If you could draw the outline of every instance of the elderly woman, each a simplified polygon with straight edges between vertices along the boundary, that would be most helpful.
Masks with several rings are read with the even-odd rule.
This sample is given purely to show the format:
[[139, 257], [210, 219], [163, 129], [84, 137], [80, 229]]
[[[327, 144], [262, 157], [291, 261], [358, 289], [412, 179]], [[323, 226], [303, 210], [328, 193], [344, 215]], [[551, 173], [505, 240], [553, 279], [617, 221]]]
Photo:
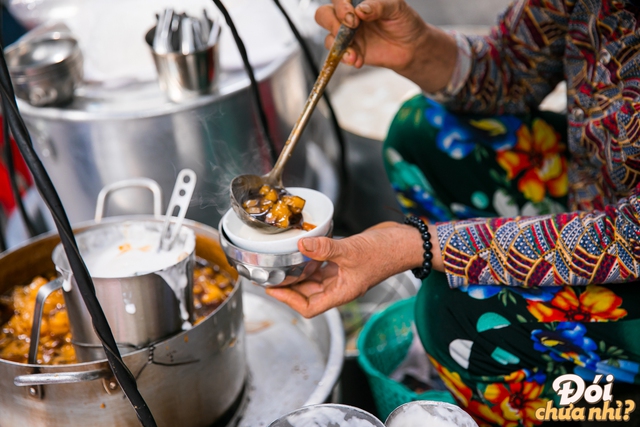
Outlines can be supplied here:
[[[340, 24], [362, 27], [343, 61], [358, 68], [365, 64], [387, 67], [417, 83], [426, 93], [407, 102], [397, 114], [385, 143], [384, 156], [390, 180], [406, 213], [426, 221], [411, 219], [408, 224], [384, 223], [346, 239], [311, 238], [300, 240], [299, 249], [311, 258], [329, 262], [311, 280], [286, 289], [272, 289], [269, 293], [309, 317], [354, 299], [388, 276], [410, 269], [425, 279], [416, 302], [418, 334], [442, 378], [461, 405], [483, 425], [536, 425], [535, 411], [557, 396], [550, 384], [561, 374], [574, 373], [591, 382], [596, 374], [615, 375], [614, 400], [622, 399], [626, 384], [640, 384], [640, 288], [636, 283], [640, 274], [640, 146], [640, 7], [631, 1], [563, 0], [520, 0], [510, 5], [488, 37], [472, 37], [443, 31], [423, 22], [403, 0], [366, 0], [354, 9], [348, 0], [335, 0], [317, 11], [316, 21], [331, 32], [326, 41], [330, 45]], [[538, 112], [538, 104], [563, 80], [567, 82], [568, 116]]]

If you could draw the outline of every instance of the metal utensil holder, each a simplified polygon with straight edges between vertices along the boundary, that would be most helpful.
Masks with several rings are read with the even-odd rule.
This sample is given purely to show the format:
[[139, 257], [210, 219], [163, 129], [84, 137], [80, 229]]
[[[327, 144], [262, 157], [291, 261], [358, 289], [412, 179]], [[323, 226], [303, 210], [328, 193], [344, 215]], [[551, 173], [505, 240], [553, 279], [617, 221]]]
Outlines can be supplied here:
[[158, 74], [158, 79], [160, 87], [171, 101], [180, 102], [211, 93], [215, 88], [219, 73], [219, 61], [218, 42], [204, 49], [186, 55], [180, 52], [170, 52], [161, 54], [154, 51], [152, 47], [156, 26], [147, 32], [145, 39], [150, 48]]

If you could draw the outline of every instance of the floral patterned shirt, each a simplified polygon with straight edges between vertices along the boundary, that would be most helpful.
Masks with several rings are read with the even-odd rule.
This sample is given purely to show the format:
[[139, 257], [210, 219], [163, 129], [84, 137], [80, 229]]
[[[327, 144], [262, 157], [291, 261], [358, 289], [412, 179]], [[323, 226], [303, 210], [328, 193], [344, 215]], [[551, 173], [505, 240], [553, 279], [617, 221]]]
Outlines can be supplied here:
[[467, 55], [470, 66], [458, 65], [457, 69], [469, 70], [462, 85], [450, 84], [444, 104], [449, 110], [499, 114], [519, 114], [536, 107], [560, 81], [566, 80], [568, 101], [569, 204], [574, 213], [529, 217], [470, 220], [437, 224], [446, 272], [452, 288], [472, 283], [523, 286], [550, 285], [579, 285], [636, 281], [640, 274], [640, 186], [640, 93], [640, 8], [630, 1], [563, 0], [520, 0], [511, 5], [502, 16], [489, 37], [465, 36], [469, 48], [460, 50]]

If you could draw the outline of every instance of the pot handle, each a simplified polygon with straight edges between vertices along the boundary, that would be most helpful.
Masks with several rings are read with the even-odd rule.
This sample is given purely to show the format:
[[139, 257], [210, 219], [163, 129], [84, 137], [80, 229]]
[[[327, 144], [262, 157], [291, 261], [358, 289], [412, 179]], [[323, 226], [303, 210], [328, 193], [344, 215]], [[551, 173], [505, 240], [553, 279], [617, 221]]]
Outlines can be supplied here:
[[103, 187], [99, 194], [97, 199], [96, 210], [94, 219], [96, 223], [100, 223], [104, 215], [106, 200], [110, 193], [123, 189], [139, 187], [140, 188], [145, 188], [151, 191], [153, 195], [153, 213], [155, 217], [161, 217], [162, 193], [161, 188], [157, 182], [148, 178], [134, 178], [116, 182]]
[[13, 379], [16, 386], [30, 386], [47, 385], [64, 384], [86, 382], [112, 377], [113, 375], [109, 368], [105, 368], [101, 369], [78, 372], [63, 372], [30, 374], [17, 376]]

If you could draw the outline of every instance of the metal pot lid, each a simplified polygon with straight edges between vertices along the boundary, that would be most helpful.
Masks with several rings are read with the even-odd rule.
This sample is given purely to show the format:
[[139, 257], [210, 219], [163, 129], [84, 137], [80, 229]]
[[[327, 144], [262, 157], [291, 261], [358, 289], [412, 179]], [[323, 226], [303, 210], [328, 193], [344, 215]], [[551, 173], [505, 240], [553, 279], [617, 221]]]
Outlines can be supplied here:
[[37, 75], [45, 73], [53, 72], [64, 63], [69, 61], [81, 53], [80, 52], [77, 41], [71, 37], [53, 38], [46, 37], [18, 43], [5, 52], [10, 73], [17, 76], [26, 75]]
[[376, 141], [384, 141], [390, 124], [404, 101], [421, 92], [419, 86], [389, 69], [368, 67], [360, 70], [350, 70], [350, 74], [344, 78], [332, 93], [332, 99], [342, 128], [351, 133]]

